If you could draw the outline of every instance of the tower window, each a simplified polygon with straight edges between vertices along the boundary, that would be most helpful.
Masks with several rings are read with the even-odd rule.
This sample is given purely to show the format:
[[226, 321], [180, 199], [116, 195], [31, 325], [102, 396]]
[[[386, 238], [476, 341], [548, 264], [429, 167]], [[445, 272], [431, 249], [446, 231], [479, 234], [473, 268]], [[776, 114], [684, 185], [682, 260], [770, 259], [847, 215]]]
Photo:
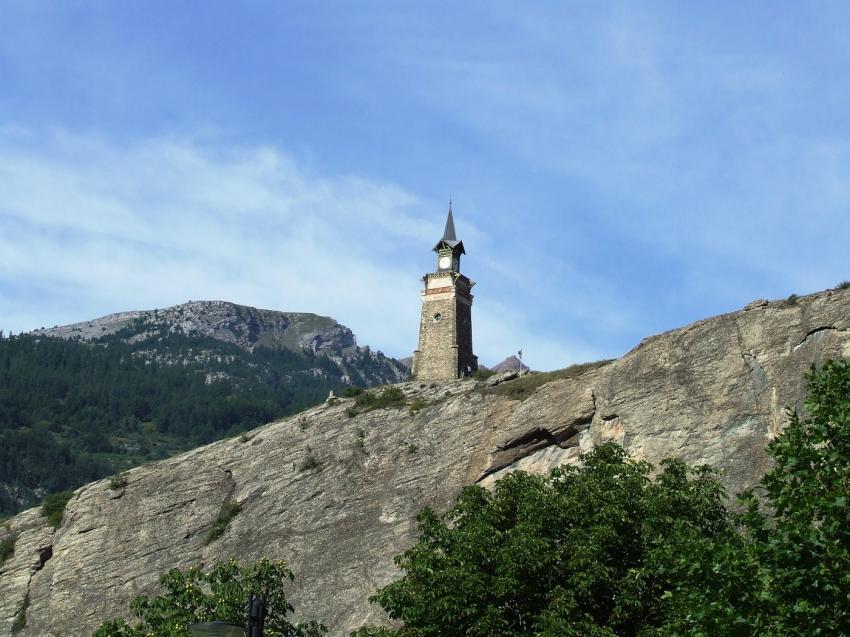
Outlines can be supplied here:
[[434, 322], [439, 322], [442, 320], [442, 316], [441, 313], [436, 313], [433, 318]]

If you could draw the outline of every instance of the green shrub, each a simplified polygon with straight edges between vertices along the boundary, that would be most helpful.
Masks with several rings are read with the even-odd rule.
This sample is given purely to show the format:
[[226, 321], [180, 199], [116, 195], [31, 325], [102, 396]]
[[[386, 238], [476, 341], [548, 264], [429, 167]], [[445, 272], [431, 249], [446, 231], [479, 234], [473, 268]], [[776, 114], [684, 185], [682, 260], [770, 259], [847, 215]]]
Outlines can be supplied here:
[[124, 489], [128, 484], [128, 479], [125, 473], [120, 473], [112, 476], [109, 483], [109, 488], [114, 491], [118, 491]]
[[780, 304], [781, 307], [791, 307], [797, 305], [799, 298], [796, 294], [790, 294], [787, 298], [783, 300]]
[[408, 454], [413, 455], [417, 453], [418, 449], [418, 445], [414, 444], [409, 444], [407, 448], [407, 450]]
[[1, 541], [0, 542], [0, 566], [10, 557], [14, 554], [14, 549], [17, 538], [17, 534], [11, 534]]
[[72, 491], [63, 491], [50, 494], [45, 497], [41, 506], [41, 515], [47, 518], [47, 523], [54, 528], [60, 528], [63, 519], [65, 507], [73, 495]]
[[471, 377], [476, 380], [485, 380], [493, 376], [496, 372], [492, 370], [488, 369], [479, 369], [472, 374]]
[[350, 386], [345, 389], [343, 393], [343, 397], [352, 398], [357, 396], [363, 393], [363, 389], [359, 387]]
[[842, 290], [844, 290], [850, 288], [850, 281], [845, 280], [845, 281], [840, 282], [837, 287], [837, 289]]
[[382, 405], [396, 405], [403, 404], [405, 400], [405, 393], [398, 387], [390, 387], [385, 389], [379, 397], [381, 401]]
[[251, 436], [247, 433], [241, 433], [238, 439], [240, 443], [246, 443], [250, 441], [251, 440]]
[[307, 454], [299, 469], [302, 472], [316, 470], [321, 470], [323, 466], [322, 464], [314, 454], [310, 446], [307, 446]]
[[15, 617], [11, 629], [13, 634], [20, 632], [24, 628], [26, 627], [27, 621], [27, 611], [30, 603], [29, 592], [27, 592]]
[[397, 387], [387, 387], [379, 394], [369, 391], [363, 392], [355, 397], [355, 404], [360, 407], [365, 411], [381, 408], [392, 407], [402, 407], [405, 403], [405, 396], [403, 391]]
[[365, 431], [359, 427], [356, 432], [354, 445], [357, 450], [361, 451], [365, 451]]
[[344, 414], [345, 413], [347, 417], [352, 418], [356, 416], [358, 412], [357, 411], [355, 407], [349, 407], [345, 410]]
[[423, 399], [421, 397], [417, 397], [417, 398], [413, 400], [410, 406], [410, 411], [415, 412], [419, 411], [427, 406], [428, 403]]
[[223, 504], [218, 516], [206, 536], [204, 544], [208, 545], [212, 542], [220, 537], [225, 531], [232, 519], [236, 517], [241, 510], [241, 506], [235, 499], [229, 499]]

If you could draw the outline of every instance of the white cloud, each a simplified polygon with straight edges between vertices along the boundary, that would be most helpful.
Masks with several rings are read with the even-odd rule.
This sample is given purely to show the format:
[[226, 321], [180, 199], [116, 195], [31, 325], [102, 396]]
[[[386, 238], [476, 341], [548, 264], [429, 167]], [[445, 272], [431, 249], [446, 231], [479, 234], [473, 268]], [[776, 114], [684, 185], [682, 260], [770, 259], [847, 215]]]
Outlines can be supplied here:
[[[272, 147], [232, 147], [199, 143], [187, 138], [158, 138], [123, 146], [90, 137], [55, 132], [36, 139], [10, 135], [0, 140], [0, 254], [0, 290], [5, 289], [0, 326], [15, 331], [79, 320], [114, 311], [165, 306], [191, 299], [224, 299], [260, 307], [331, 315], [353, 329], [361, 342], [396, 356], [407, 356], [416, 346], [419, 315], [419, 277], [430, 264], [428, 252], [444, 221], [413, 195], [392, 184], [372, 182], [361, 177], [315, 175], [301, 168], [293, 158]], [[532, 332], [530, 317], [492, 300], [475, 309], [476, 348], [483, 362], [493, 363], [523, 344], [542, 368], [563, 365], [586, 352]], [[469, 235], [486, 242], [486, 232], [465, 223]]]

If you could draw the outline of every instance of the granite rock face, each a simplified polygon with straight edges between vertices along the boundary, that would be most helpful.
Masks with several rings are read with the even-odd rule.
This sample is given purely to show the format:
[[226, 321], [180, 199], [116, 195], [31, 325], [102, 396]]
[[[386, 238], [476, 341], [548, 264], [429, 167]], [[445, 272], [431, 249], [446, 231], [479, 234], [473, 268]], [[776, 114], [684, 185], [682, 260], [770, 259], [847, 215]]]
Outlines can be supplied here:
[[[647, 339], [622, 358], [586, 372], [550, 382], [514, 398], [511, 383], [528, 383], [534, 373], [493, 387], [470, 379], [441, 383], [409, 382], [401, 385], [409, 405], [351, 415], [352, 399], [337, 399], [293, 417], [261, 427], [244, 437], [222, 441], [127, 473], [128, 485], [114, 491], [107, 480], [81, 487], [69, 503], [62, 526], [54, 532], [34, 509], [10, 519], [0, 534], [17, 533], [15, 552], [0, 569], [0, 636], [10, 635], [12, 622], [27, 597], [26, 626], [17, 635], [47, 637], [87, 635], [104, 619], [126, 614], [133, 595], [156, 592], [158, 575], [169, 569], [234, 557], [248, 561], [263, 556], [286, 559], [297, 576], [291, 599], [303, 616], [323, 620], [337, 637], [366, 622], [384, 621], [382, 612], [366, 602], [370, 593], [398, 575], [391, 558], [416, 540], [415, 514], [425, 505], [445, 511], [465, 484], [489, 484], [512, 469], [543, 472], [563, 462], [577, 462], [581, 453], [609, 439], [620, 442], [635, 456], [657, 462], [668, 455], [716, 465], [730, 494], [754, 484], [768, 466], [765, 445], [786, 424], [785, 405], [801, 408], [804, 394], [803, 372], [823, 359], [850, 356], [850, 290], [833, 290], [786, 302], [759, 304]], [[232, 496], [243, 506], [222, 537], [205, 547], [204, 538], [224, 502]]]

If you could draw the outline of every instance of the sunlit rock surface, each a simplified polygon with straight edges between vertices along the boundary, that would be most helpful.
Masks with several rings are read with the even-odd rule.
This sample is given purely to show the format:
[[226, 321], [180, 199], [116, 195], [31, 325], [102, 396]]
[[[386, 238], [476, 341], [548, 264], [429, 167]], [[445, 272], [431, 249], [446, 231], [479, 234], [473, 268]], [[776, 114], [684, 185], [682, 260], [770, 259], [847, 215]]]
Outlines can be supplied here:
[[[107, 480], [84, 486], [68, 504], [63, 525], [54, 533], [34, 509], [18, 515], [0, 533], [18, 533], [15, 553], [0, 569], [0, 635], [10, 635], [14, 619], [27, 595], [26, 627], [18, 635], [48, 637], [87, 635], [104, 619], [127, 614], [129, 601], [138, 594], [156, 592], [158, 576], [167, 570], [232, 557], [248, 561], [264, 556], [286, 560], [297, 575], [291, 598], [303, 616], [321, 620], [338, 636], [366, 622], [383, 621], [383, 612], [367, 603], [369, 594], [398, 575], [391, 558], [416, 540], [415, 516], [423, 505], [446, 510], [464, 485], [479, 482], [487, 485], [514, 468], [543, 472], [563, 462], [577, 462], [581, 452], [609, 439], [619, 441], [635, 456], [657, 462], [668, 455], [716, 465], [730, 494], [752, 485], [769, 466], [764, 446], [786, 423], [785, 406], [801, 408], [805, 390], [802, 375], [813, 362], [850, 355], [850, 291], [827, 291], [790, 302], [754, 303], [745, 310], [708, 319], [675, 331], [647, 338], [623, 358], [572, 377], [542, 385], [521, 401], [510, 396], [512, 383], [527, 382], [528, 376], [489, 387], [484, 382], [404, 383], [407, 406], [350, 415], [354, 400], [342, 398], [256, 430], [248, 436], [222, 441], [127, 473], [128, 485], [115, 491]], [[205, 535], [228, 498], [235, 498], [243, 507], [221, 538], [205, 546]]]

